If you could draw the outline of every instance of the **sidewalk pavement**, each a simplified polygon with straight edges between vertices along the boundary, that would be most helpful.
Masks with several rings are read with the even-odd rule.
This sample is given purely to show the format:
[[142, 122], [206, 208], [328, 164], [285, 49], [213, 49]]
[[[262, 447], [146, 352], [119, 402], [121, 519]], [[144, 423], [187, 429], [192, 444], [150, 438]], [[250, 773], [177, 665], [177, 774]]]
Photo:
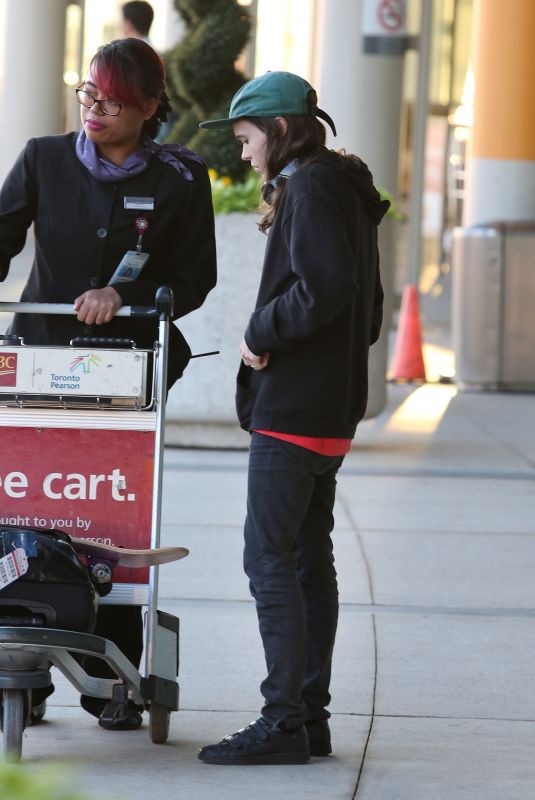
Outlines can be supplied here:
[[[331, 708], [334, 755], [300, 767], [224, 767], [204, 765], [195, 758], [198, 748], [240, 728], [258, 715], [264, 666], [255, 613], [241, 565], [241, 543], [246, 491], [246, 451], [166, 450], [162, 544], [189, 546], [189, 558], [160, 569], [160, 607], [181, 618], [181, 709], [171, 717], [171, 733], [166, 745], [152, 745], [145, 725], [139, 732], [105, 732], [79, 708], [76, 691], [59, 676], [43, 724], [25, 732], [23, 759], [31, 769], [68, 765], [71, 783], [94, 799], [243, 800], [288, 797], [304, 800], [532, 800], [535, 782], [535, 491], [535, 395], [456, 392], [454, 385], [430, 384], [419, 386], [389, 386], [389, 405], [378, 418], [361, 423], [354, 446], [340, 471], [334, 539], [341, 598], [340, 624], [334, 658]], [[424, 332], [432, 377], [452, 358], [443, 328], [429, 322]]]

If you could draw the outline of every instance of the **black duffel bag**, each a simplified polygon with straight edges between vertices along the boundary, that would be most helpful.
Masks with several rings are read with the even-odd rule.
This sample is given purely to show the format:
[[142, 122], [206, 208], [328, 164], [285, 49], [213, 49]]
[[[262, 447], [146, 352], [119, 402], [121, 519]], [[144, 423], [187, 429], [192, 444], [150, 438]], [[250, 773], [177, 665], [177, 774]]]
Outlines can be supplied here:
[[25, 551], [28, 562], [28, 571], [13, 582], [0, 589], [0, 625], [35, 625], [87, 632], [93, 632], [96, 620], [97, 598], [87, 567], [81, 563], [66, 533], [58, 530], [0, 525], [0, 557], [13, 553], [14, 549], [21, 548]]

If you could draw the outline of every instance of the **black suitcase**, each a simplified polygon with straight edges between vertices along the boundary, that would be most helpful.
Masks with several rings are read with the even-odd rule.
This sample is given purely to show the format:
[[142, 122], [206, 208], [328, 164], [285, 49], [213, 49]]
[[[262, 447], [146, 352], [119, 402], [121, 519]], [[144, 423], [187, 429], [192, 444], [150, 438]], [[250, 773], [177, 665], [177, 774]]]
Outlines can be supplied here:
[[98, 598], [87, 567], [82, 564], [70, 542], [70, 537], [62, 531], [48, 529], [44, 530], [14, 526], [2, 525], [0, 529], [0, 558], [13, 552], [15, 548], [22, 547], [28, 559], [28, 571], [13, 582], [0, 589], [0, 625], [26, 625], [64, 629], [91, 633], [94, 629]]

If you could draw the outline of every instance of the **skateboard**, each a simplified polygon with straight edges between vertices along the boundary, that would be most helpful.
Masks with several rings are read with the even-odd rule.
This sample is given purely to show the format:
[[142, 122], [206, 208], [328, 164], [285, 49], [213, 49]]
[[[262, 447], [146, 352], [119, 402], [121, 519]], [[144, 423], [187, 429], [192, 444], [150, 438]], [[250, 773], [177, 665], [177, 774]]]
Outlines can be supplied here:
[[189, 549], [182, 547], [166, 547], [151, 549], [129, 549], [83, 539], [71, 537], [71, 544], [78, 554], [94, 558], [99, 558], [112, 563], [116, 566], [121, 566], [131, 568], [144, 568], [163, 564], [182, 559], [189, 554]]

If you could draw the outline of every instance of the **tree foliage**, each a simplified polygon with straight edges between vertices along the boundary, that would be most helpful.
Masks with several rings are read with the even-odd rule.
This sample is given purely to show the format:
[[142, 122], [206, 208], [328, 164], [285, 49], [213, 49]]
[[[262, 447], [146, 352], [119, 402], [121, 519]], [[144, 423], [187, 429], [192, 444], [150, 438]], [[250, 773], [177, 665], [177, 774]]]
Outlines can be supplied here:
[[186, 31], [183, 38], [165, 57], [171, 101], [179, 116], [168, 139], [185, 144], [200, 154], [205, 160], [209, 167], [215, 169], [219, 175], [227, 175], [234, 180], [242, 179], [249, 166], [240, 160], [240, 152], [233, 135], [232, 128], [217, 131], [198, 129], [198, 123], [202, 120], [227, 117], [232, 97], [247, 78], [235, 68], [236, 60], [246, 45], [251, 31], [251, 22], [249, 14], [236, 0], [174, 0], [174, 5], [184, 22]]

